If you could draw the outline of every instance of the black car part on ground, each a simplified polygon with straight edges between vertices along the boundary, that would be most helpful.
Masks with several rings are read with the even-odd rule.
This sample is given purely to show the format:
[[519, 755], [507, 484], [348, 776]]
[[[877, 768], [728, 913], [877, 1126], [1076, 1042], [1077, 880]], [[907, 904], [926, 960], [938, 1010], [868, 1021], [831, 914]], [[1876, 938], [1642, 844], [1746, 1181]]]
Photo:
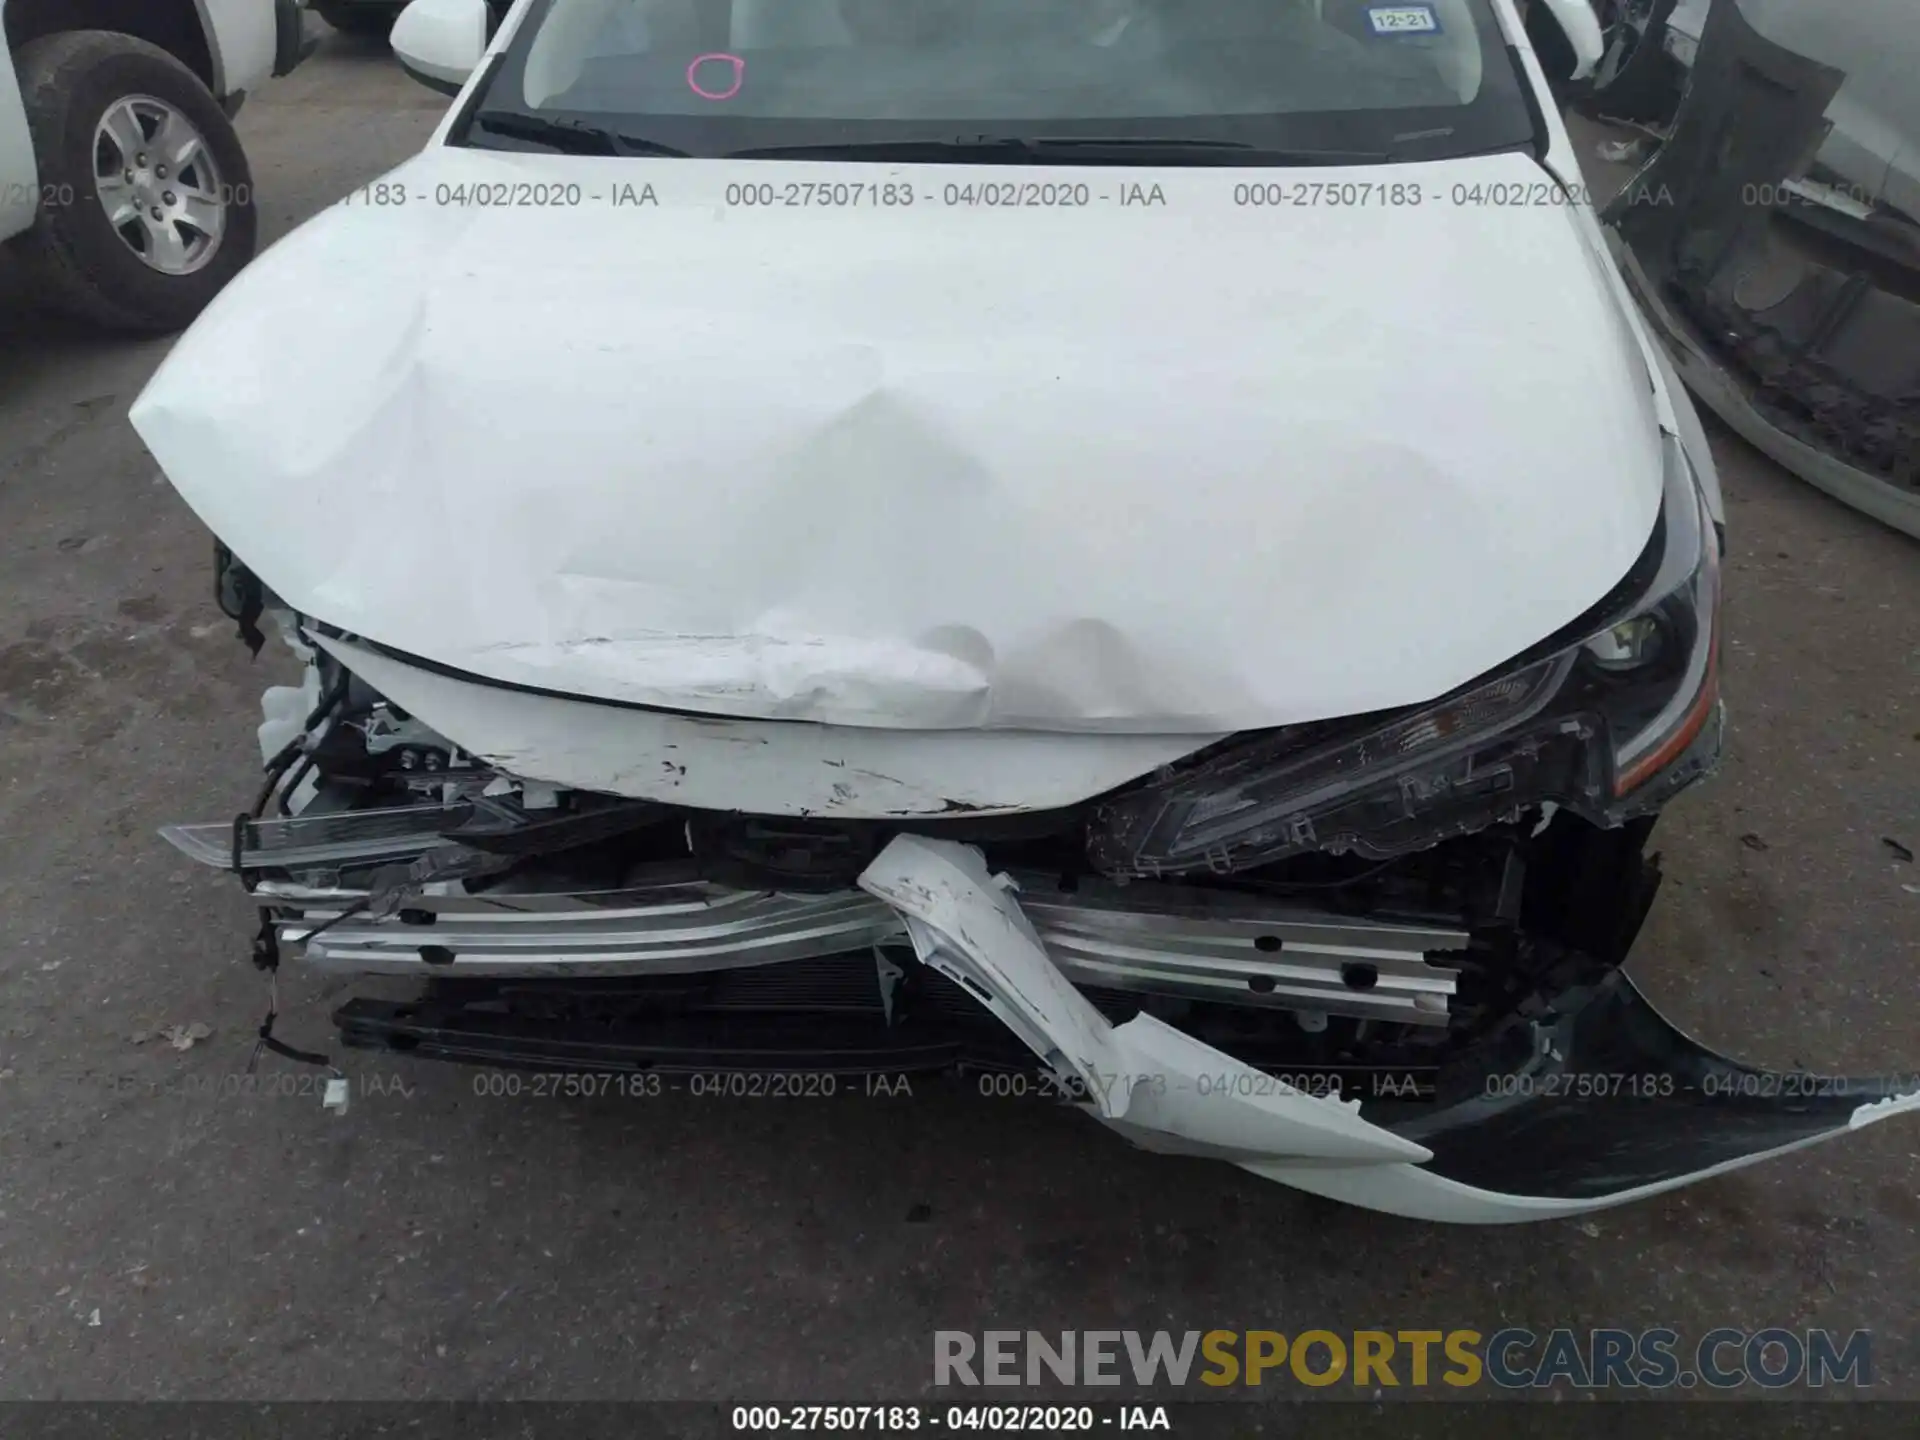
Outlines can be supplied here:
[[[1713, 5], [1669, 142], [1601, 217], [1615, 232], [1623, 267], [1690, 387], [1739, 432], [1803, 478], [1908, 533], [1920, 534], [1920, 219], [1880, 207], [1863, 216], [1819, 204], [1801, 183], [1824, 141], [1846, 73], [1770, 41], [1753, 27], [1734, 0]], [[1662, 197], [1659, 204], [1634, 203], [1650, 193]]]
[[1844, 73], [1780, 47], [1752, 30], [1735, 3], [1711, 10], [1688, 104], [1670, 142], [1634, 185], [1670, 189], [1679, 199], [1673, 206], [1619, 205], [1607, 215], [1652, 274], [1665, 273], [1667, 292], [1746, 377], [1758, 402], [1783, 426], [1898, 484], [1920, 488], [1920, 247], [1903, 266], [1882, 253], [1853, 251], [1833, 229], [1818, 237], [1784, 232], [1779, 221], [1810, 207], [1755, 205], [1752, 197], [1794, 175], [1824, 135], [1826, 115], [1845, 81]]
[[1686, 69], [1664, 48], [1668, 23], [1680, 0], [1607, 0], [1603, 16], [1606, 48], [1590, 85], [1577, 98], [1582, 108], [1603, 117], [1649, 124], [1663, 123], [1672, 117], [1685, 85]]

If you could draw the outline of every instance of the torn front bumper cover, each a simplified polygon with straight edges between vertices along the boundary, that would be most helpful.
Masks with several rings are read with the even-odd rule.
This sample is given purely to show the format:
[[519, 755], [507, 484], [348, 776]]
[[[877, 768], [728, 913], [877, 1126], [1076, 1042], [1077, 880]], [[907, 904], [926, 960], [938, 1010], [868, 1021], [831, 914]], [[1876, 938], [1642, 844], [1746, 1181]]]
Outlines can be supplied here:
[[[491, 995], [502, 985], [542, 999], [577, 986], [649, 985], [720, 971], [777, 998], [756, 1016], [744, 1002], [714, 1025], [552, 1022], [504, 1015], [499, 1004], [350, 1002], [336, 1014], [348, 1045], [475, 1063], [589, 1071], [761, 1069], [849, 1074], [1006, 1067], [1031, 1051], [1066, 1096], [1144, 1149], [1220, 1159], [1300, 1189], [1406, 1217], [1464, 1223], [1506, 1223], [1581, 1214], [1643, 1198], [1812, 1144], [1920, 1105], [1920, 1084], [1755, 1071], [1710, 1052], [1667, 1023], [1621, 973], [1507, 1025], [1444, 1064], [1422, 1101], [1339, 1098], [1287, 1084], [1285, 1058], [1243, 1049], [1244, 1060], [1143, 1010], [1116, 1024], [1113, 990], [1205, 997], [1208, 984], [1234, 985], [1230, 919], [1155, 918], [1106, 896], [1024, 900], [1011, 877], [993, 874], [973, 846], [901, 834], [860, 875], [861, 891], [808, 896], [703, 891], [697, 882], [583, 906], [576, 897], [453, 894], [459, 886], [430, 887], [394, 916], [345, 915], [354, 895], [264, 880], [255, 898], [299, 905], [279, 934], [331, 969], [452, 976]], [[1451, 992], [1452, 972], [1427, 964], [1417, 947], [1457, 948], [1463, 935], [1338, 934], [1298, 922], [1272, 958], [1293, 965], [1298, 993], [1269, 998], [1302, 1009], [1321, 997], [1338, 1010], [1342, 960], [1366, 954], [1381, 1012], [1408, 1019]], [[869, 949], [884, 993], [891, 965], [879, 947], [903, 934], [962, 1024], [856, 1026], [830, 1007], [767, 1024], [806, 966]], [[618, 995], [589, 990], [603, 1011]]]
[[1149, 1149], [1227, 1159], [1261, 1176], [1372, 1209], [1428, 1220], [1489, 1224], [1566, 1216], [1627, 1203], [1863, 1127], [1920, 1105], [1920, 1084], [1776, 1074], [1738, 1065], [1705, 1049], [1666, 1022], [1619, 972], [1572, 1010], [1532, 1022], [1534, 1044], [1517, 1066], [1501, 1066], [1498, 1042], [1444, 1084], [1437, 1105], [1384, 1124], [1363, 1117], [1361, 1102], [1303, 1094], [1145, 1014], [1114, 1026], [1060, 973], [1009, 888], [988, 874], [977, 851], [944, 842], [901, 836], [870, 867], [860, 883], [906, 914], [916, 954], [976, 995], [1057, 1074], [1074, 1084], [1098, 1118]]

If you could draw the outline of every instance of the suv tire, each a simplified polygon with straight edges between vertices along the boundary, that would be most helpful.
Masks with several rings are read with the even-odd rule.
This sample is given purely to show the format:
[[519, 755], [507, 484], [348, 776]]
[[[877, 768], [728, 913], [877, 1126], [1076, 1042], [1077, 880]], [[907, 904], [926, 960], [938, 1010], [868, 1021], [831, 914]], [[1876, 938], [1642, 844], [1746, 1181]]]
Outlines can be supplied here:
[[[256, 253], [258, 228], [249, 164], [228, 116], [198, 77], [167, 52], [134, 37], [108, 31], [74, 31], [47, 36], [22, 48], [17, 61], [25, 110], [44, 194], [70, 201], [44, 204], [33, 226], [15, 241], [38, 300], [109, 329], [164, 334], [187, 326]], [[114, 135], [133, 142], [160, 137], [162, 120], [173, 139], [197, 141], [184, 166], [168, 167], [160, 153], [124, 157]], [[115, 225], [108, 205], [131, 215]]]

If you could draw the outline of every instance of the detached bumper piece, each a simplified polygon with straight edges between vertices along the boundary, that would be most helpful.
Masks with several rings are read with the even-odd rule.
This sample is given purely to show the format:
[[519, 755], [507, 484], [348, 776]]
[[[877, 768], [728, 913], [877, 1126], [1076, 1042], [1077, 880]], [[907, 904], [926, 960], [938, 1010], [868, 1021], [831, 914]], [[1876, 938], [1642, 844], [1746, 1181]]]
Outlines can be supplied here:
[[[423, 977], [423, 994], [407, 1004], [354, 998], [335, 1014], [347, 1045], [469, 1063], [589, 1071], [742, 1071], [843, 1075], [1039, 1069], [1090, 1115], [1146, 1149], [1227, 1160], [1265, 1178], [1381, 1211], [1445, 1222], [1500, 1223], [1573, 1215], [1622, 1204], [1819, 1141], [1920, 1106], [1920, 1087], [1756, 1071], [1708, 1051], [1667, 1023], [1621, 973], [1529, 1006], [1468, 1044], [1448, 1031], [1461, 966], [1474, 964], [1466, 931], [1317, 914], [1258, 899], [1166, 883], [1124, 886], [992, 873], [974, 846], [899, 833], [859, 875], [859, 889], [806, 894], [731, 889], [661, 866], [619, 888], [512, 890], [512, 875], [395, 884], [378, 876], [433, 874], [432, 857], [480, 845], [513, 850], [514, 816], [482, 805], [272, 821], [222, 851], [214, 827], [175, 827], [168, 838], [207, 864], [240, 863], [286, 944], [328, 970]], [[1327, 1044], [1326, 1016], [1342, 1015], [1391, 1037], [1361, 1054]], [[624, 808], [584, 821], [542, 822], [552, 835], [588, 824], [594, 834], [647, 820]]]
[[1829, 185], [1807, 166], [1833, 129], [1836, 100], [1851, 77], [1762, 35], [1736, 2], [1711, 8], [1670, 140], [1606, 211], [1613, 251], [1640, 306], [1664, 340], [1686, 385], [1745, 439], [1808, 482], [1888, 525], [1920, 538], [1920, 219], [1856, 184]]

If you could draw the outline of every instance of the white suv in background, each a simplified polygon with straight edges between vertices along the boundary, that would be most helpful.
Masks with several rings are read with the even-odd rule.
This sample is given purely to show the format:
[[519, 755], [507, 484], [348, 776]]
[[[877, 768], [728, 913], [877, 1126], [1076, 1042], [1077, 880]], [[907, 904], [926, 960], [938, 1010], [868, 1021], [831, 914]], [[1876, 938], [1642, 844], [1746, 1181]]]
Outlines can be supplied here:
[[37, 299], [112, 328], [160, 333], [184, 327], [255, 253], [257, 230], [250, 169], [230, 120], [250, 89], [293, 68], [304, 57], [299, 0], [0, 0], [0, 241], [9, 243], [28, 267]]

